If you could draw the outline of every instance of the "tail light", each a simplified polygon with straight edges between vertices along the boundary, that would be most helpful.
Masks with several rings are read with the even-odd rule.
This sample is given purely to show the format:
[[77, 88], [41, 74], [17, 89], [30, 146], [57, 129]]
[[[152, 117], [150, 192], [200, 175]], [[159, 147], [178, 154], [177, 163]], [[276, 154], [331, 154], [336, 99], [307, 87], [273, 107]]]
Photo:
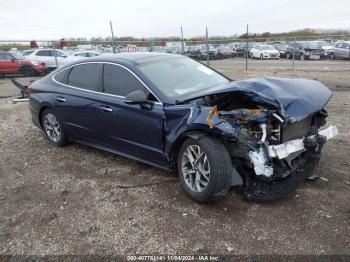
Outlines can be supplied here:
[[31, 96], [31, 95], [33, 91], [32, 87], [30, 86], [29, 85], [26, 91], [27, 95], [30, 96]]

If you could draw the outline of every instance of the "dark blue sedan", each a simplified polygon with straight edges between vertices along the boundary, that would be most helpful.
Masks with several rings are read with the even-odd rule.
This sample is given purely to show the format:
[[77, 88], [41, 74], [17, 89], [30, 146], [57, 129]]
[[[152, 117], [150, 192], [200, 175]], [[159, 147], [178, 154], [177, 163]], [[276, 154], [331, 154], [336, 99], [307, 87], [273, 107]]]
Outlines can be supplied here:
[[57, 146], [63, 146], [69, 141], [81, 143], [137, 160], [158, 167], [178, 172], [182, 188], [192, 199], [202, 202], [208, 202], [224, 195], [233, 186], [241, 186], [244, 198], [252, 200], [263, 201], [278, 199], [294, 191], [312, 172], [319, 160], [322, 147], [326, 140], [337, 135], [337, 127], [331, 126], [321, 131], [319, 130], [326, 122], [327, 113], [324, 108], [331, 96], [329, 89], [317, 81], [301, 79], [261, 78], [239, 81], [234, 81], [210, 68], [189, 58], [177, 55], [160, 53], [126, 53], [108, 57], [104, 56], [92, 58], [75, 62], [58, 69], [30, 86], [30, 109], [33, 121], [44, 133], [51, 143]]

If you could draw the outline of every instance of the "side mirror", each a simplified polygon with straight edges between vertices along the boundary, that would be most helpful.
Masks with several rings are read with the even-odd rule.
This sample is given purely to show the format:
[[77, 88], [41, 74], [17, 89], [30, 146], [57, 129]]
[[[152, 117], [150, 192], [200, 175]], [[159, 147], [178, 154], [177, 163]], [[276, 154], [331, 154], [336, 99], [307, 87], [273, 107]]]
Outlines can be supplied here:
[[17, 60], [13, 58], [12, 57], [11, 62], [15, 63], [16, 61]]
[[130, 104], [138, 104], [149, 103], [149, 102], [146, 95], [143, 91], [139, 90], [137, 90], [128, 94], [125, 98], [125, 103]]

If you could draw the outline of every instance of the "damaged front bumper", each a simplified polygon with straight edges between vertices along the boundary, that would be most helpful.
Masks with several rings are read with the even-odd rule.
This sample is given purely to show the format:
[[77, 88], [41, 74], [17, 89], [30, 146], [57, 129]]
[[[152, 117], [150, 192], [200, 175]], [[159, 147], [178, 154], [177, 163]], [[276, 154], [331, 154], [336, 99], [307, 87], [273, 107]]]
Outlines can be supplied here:
[[[327, 140], [335, 137], [338, 133], [336, 126], [331, 126], [326, 129], [318, 133], [317, 137], [313, 135], [306, 138], [302, 138], [289, 141], [282, 144], [276, 145], [270, 145], [264, 148], [264, 144], [261, 145], [258, 151], [249, 151], [249, 157], [254, 168], [255, 174], [258, 176], [262, 176], [266, 178], [272, 178], [276, 172], [275, 172], [272, 164], [270, 164], [272, 159], [277, 159], [282, 160], [286, 158], [289, 162], [293, 159], [287, 159], [290, 155], [294, 154], [294, 158], [306, 151], [311, 150], [311, 148], [315, 151], [317, 151], [320, 143], [323, 143]], [[283, 177], [288, 175], [291, 172], [285, 172], [285, 175], [282, 175]]]
[[[268, 201], [280, 199], [295, 191], [298, 186], [308, 177], [309, 177], [320, 160], [322, 147], [327, 140], [335, 137], [338, 133], [336, 126], [331, 126], [326, 129], [321, 131], [316, 135], [310, 136], [306, 138], [297, 139], [277, 145], [269, 145], [266, 151], [262, 144], [258, 151], [250, 151], [249, 156], [256, 176], [250, 176], [244, 195], [246, 199], [256, 201]], [[279, 168], [272, 163], [280, 162], [284, 162], [287, 168]]]
[[[284, 143], [279, 145], [270, 145], [268, 148], [269, 157], [271, 158], [275, 158], [282, 159], [287, 158], [290, 154], [301, 151], [305, 151], [304, 140], [306, 139], [302, 138], [301, 139], [297, 139], [290, 141]], [[320, 136], [324, 136], [328, 140], [335, 137], [338, 133], [337, 127], [335, 126], [329, 126], [327, 129], [323, 130], [318, 133]], [[310, 136], [309, 139], [312, 139], [316, 136]]]

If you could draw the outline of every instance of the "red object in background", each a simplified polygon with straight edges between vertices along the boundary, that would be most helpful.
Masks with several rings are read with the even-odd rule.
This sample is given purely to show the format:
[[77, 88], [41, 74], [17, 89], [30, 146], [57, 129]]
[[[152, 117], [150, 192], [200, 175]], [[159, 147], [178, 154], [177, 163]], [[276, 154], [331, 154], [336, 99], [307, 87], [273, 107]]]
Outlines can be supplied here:
[[38, 48], [38, 46], [35, 40], [31, 40], [33, 41], [30, 41], [30, 48]]
[[60, 39], [59, 46], [60, 49], [64, 49], [63, 48], [68, 46], [68, 43], [64, 40], [66, 39], [61, 38], [63, 39]]
[[42, 75], [47, 73], [47, 69], [45, 65], [37, 62], [33, 62], [29, 60], [26, 60], [22, 57], [15, 53], [7, 52], [0, 52], [0, 74], [4, 75], [7, 74], [22, 74], [28, 76]]
[[141, 47], [145, 47], [146, 45], [145, 44], [145, 40], [146, 39], [142, 38], [141, 43]]
[[166, 46], [166, 41], [161, 41], [160, 44], [162, 46]]

